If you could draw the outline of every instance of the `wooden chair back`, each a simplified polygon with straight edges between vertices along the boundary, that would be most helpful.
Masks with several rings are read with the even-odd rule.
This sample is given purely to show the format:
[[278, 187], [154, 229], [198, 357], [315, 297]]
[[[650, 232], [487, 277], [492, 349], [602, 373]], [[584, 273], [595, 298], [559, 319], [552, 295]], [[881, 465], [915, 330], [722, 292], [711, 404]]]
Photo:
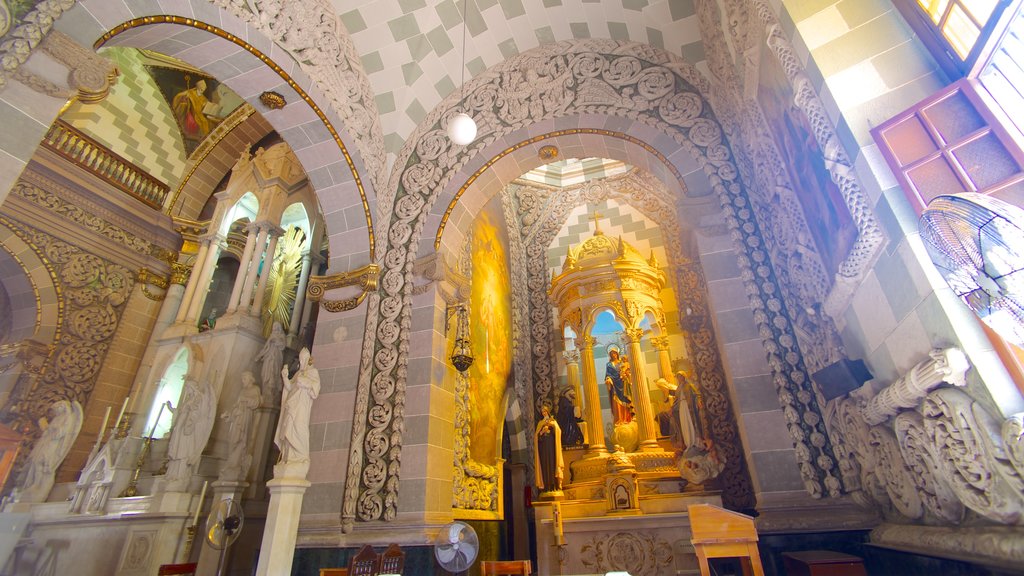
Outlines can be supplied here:
[[516, 575], [527, 576], [531, 574], [531, 564], [529, 560], [513, 560], [511, 561], [481, 561], [481, 575], [486, 576], [494, 575], [497, 576]]
[[391, 543], [380, 558], [379, 574], [401, 574], [404, 568], [405, 552], [401, 550], [399, 545]]
[[348, 576], [376, 576], [380, 565], [380, 558], [371, 545], [366, 545], [351, 559], [348, 570]]
[[166, 564], [159, 566], [157, 576], [186, 576], [193, 575], [197, 568], [197, 563], [184, 563], [180, 564]]

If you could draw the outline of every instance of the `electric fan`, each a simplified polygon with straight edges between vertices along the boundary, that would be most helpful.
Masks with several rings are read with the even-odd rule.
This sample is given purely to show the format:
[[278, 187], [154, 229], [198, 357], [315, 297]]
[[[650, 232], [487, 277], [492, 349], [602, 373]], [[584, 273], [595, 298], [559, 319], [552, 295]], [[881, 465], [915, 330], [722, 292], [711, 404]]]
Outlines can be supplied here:
[[476, 533], [472, 527], [462, 522], [454, 522], [442, 527], [435, 541], [435, 557], [442, 568], [452, 573], [459, 573], [468, 569], [473, 563], [478, 553], [479, 543]]
[[938, 196], [930, 202], [920, 221], [920, 234], [930, 258], [950, 288], [989, 326], [1007, 340], [1019, 346], [1024, 345], [1024, 210], [997, 199], [977, 193]]
[[213, 507], [206, 521], [206, 538], [211, 547], [221, 551], [218, 563], [217, 575], [221, 575], [227, 550], [239, 536], [244, 522], [244, 513], [240, 505], [233, 499], [221, 500]]

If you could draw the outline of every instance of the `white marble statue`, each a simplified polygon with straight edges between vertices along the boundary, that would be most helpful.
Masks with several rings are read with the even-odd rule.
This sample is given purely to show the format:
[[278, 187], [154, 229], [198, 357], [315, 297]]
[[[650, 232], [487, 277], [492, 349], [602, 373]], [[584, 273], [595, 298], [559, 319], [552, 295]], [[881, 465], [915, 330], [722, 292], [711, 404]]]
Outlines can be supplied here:
[[283, 364], [283, 355], [286, 344], [286, 335], [280, 323], [275, 321], [271, 333], [260, 352], [255, 356], [255, 361], [261, 362], [260, 372], [263, 394], [276, 396], [279, 382], [278, 376], [281, 372]]
[[199, 371], [198, 366], [193, 366], [186, 375], [180, 402], [175, 409], [169, 400], [166, 404], [174, 415], [168, 450], [168, 467], [165, 477], [167, 490], [175, 492], [187, 491], [188, 484], [200, 461], [214, 424], [217, 400], [211, 382], [200, 382], [197, 375]]
[[56, 471], [65, 458], [78, 435], [83, 421], [83, 410], [78, 401], [60, 400], [53, 403], [49, 409], [50, 419], [41, 418], [39, 423], [43, 433], [34, 445], [26, 463], [24, 475], [18, 487], [16, 499], [23, 502], [42, 502], [46, 500], [53, 486]]
[[251, 436], [255, 410], [259, 407], [262, 401], [262, 395], [255, 382], [255, 378], [252, 372], [246, 371], [242, 377], [242, 387], [239, 392], [235, 403], [231, 410], [222, 414], [221, 418], [227, 420], [229, 427], [228, 439], [229, 453], [221, 469], [220, 480], [244, 480], [252, 461], [251, 446]]
[[281, 373], [284, 385], [281, 413], [275, 437], [275, 443], [280, 451], [279, 464], [309, 463], [309, 422], [312, 403], [320, 392], [320, 379], [318, 371], [313, 365], [309, 350], [303, 347], [299, 355], [300, 366], [295, 375], [289, 380], [287, 367], [283, 367]]

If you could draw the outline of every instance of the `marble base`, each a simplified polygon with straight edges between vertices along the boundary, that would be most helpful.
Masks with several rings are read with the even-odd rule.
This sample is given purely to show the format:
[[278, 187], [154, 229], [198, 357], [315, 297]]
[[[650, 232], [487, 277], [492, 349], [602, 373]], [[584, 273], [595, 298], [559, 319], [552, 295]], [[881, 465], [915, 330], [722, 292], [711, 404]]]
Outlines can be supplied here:
[[273, 576], [291, 574], [303, 497], [306, 489], [312, 484], [303, 478], [276, 478], [266, 483], [270, 494], [270, 499], [256, 576]]

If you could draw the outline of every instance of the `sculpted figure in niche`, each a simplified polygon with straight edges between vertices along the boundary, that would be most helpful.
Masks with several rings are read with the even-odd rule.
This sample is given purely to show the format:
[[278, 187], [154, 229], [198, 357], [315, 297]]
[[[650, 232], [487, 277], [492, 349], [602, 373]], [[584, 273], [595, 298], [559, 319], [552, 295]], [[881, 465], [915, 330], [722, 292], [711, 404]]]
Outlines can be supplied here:
[[561, 437], [562, 433], [557, 421], [550, 415], [550, 405], [544, 404], [541, 410], [541, 419], [537, 425], [535, 435], [535, 482], [542, 493], [560, 491], [562, 485], [564, 464], [563, 463]]
[[215, 421], [217, 400], [214, 393], [212, 383], [199, 381], [200, 363], [191, 364], [185, 380], [180, 402], [176, 409], [169, 400], [166, 405], [174, 416], [168, 450], [168, 467], [165, 477], [167, 490], [178, 492], [185, 491], [191, 478], [199, 463]]
[[251, 435], [254, 412], [259, 406], [262, 400], [261, 393], [255, 382], [255, 378], [252, 372], [246, 371], [242, 377], [242, 386], [237, 399], [231, 410], [222, 414], [221, 418], [227, 420], [229, 427], [228, 441], [230, 450], [221, 470], [220, 478], [226, 480], [243, 480], [247, 474], [252, 460], [251, 449]]
[[627, 358], [620, 356], [619, 350], [611, 349], [609, 353], [609, 361], [606, 365], [605, 382], [608, 392], [614, 425], [626, 424], [632, 421], [633, 415], [633, 409], [632, 402], [628, 395], [627, 386], [631, 373]]
[[28, 458], [23, 478], [18, 489], [16, 500], [26, 502], [44, 502], [53, 488], [55, 472], [66, 456], [79, 433], [83, 418], [82, 407], [77, 401], [59, 400], [51, 405], [49, 409], [50, 419], [41, 418], [39, 424], [43, 432], [35, 444]]
[[280, 369], [284, 385], [281, 415], [275, 437], [275, 442], [280, 451], [279, 463], [285, 464], [294, 463], [309, 463], [309, 422], [312, 403], [320, 392], [320, 379], [318, 371], [314, 366], [308, 348], [303, 348], [299, 354], [299, 368], [295, 375], [289, 379], [287, 366]]
[[562, 447], [566, 448], [584, 445], [583, 433], [579, 423], [583, 421], [579, 407], [576, 403], [576, 394], [574, 389], [570, 386], [565, 388], [559, 396], [558, 400], [556, 420], [561, 429], [561, 441]]
[[279, 380], [283, 364], [283, 355], [285, 347], [285, 334], [280, 323], [275, 321], [271, 333], [263, 347], [254, 359], [261, 364], [260, 376], [264, 395], [276, 396]]

